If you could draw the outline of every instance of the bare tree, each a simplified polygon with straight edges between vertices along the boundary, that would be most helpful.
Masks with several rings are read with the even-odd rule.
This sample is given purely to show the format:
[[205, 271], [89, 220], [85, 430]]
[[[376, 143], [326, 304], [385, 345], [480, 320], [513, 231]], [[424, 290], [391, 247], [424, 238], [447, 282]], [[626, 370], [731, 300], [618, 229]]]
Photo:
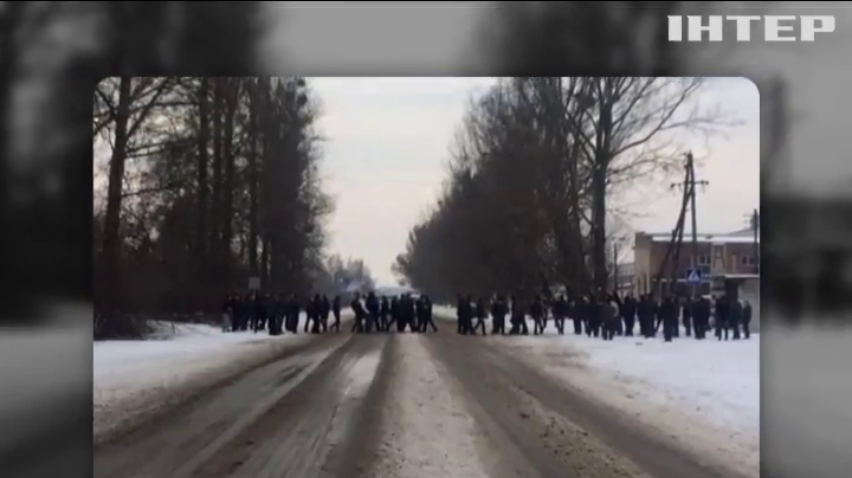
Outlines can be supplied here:
[[[261, 272], [270, 291], [306, 293], [319, 281], [327, 281], [322, 256], [325, 245], [325, 218], [334, 208], [324, 191], [317, 167], [320, 157], [313, 126], [316, 114], [309, 85], [302, 78], [189, 78], [130, 78], [124, 88], [117, 79], [104, 82], [94, 100], [97, 114], [92, 127], [98, 131], [94, 149], [111, 155], [96, 160], [95, 187], [110, 189], [106, 203], [95, 207], [96, 230], [101, 240], [96, 246], [113, 252], [96, 256], [96, 308], [103, 313], [109, 304], [112, 325], [125, 312], [214, 310], [224, 294], [244, 288], [248, 277]], [[101, 165], [108, 165], [111, 175], [106, 182], [97, 180]], [[118, 333], [116, 327], [99, 330], [106, 335]], [[126, 111], [127, 121], [111, 113]]]
[[696, 131], [707, 133], [727, 125], [718, 111], [696, 108], [696, 98], [703, 84], [701, 79], [561, 77], [503, 79], [472, 106], [464, 124], [450, 166], [448, 186], [429, 217], [412, 230], [405, 252], [398, 256], [393, 269], [412, 286], [445, 299], [459, 292], [483, 294], [510, 290], [525, 296], [559, 285], [582, 293], [606, 291], [611, 273], [608, 245], [617, 231], [607, 227], [609, 217], [618, 211], [608, 206], [607, 198], [638, 179], [664, 178], [680, 161], [678, 146], [684, 135]]

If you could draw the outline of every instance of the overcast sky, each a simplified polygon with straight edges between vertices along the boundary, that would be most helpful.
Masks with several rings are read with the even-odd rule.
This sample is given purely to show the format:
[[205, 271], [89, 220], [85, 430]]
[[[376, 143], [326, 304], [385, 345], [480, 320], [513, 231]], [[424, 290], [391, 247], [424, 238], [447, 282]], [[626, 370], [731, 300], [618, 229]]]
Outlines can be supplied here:
[[[364, 259], [381, 286], [395, 283], [390, 267], [396, 255], [404, 249], [408, 232], [423, 216], [436, 199], [445, 175], [449, 149], [471, 98], [484, 92], [496, 80], [483, 78], [312, 78], [311, 83], [321, 103], [323, 113], [318, 124], [321, 134], [325, 137], [323, 171], [328, 189], [336, 197], [337, 209], [330, 221], [330, 251]], [[699, 231], [726, 232], [744, 227], [745, 215], [759, 205], [759, 94], [749, 80], [732, 78], [712, 80], [700, 100], [703, 105], [719, 105], [735, 115], [741, 124], [729, 129], [726, 135], [713, 137], [709, 143], [698, 137], [688, 137], [683, 140], [703, 160], [697, 176], [711, 183], [698, 197]], [[664, 184], [635, 186], [616, 201], [635, 215], [630, 220], [631, 233], [637, 230], [664, 232], [674, 228], [679, 206], [678, 194], [668, 190], [669, 181]]]

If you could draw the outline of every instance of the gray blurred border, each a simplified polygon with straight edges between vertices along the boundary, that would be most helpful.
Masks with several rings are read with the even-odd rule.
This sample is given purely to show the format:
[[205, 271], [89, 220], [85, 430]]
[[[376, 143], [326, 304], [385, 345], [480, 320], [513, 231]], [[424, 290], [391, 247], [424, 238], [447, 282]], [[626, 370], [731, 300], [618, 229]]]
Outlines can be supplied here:
[[[266, 20], [273, 26], [263, 46], [263, 66], [267, 73], [315, 75], [428, 76], [496, 75], [504, 71], [508, 54], [488, 33], [502, 28], [494, 14], [499, 10], [489, 2], [460, 2], [456, 3], [390, 2], [357, 9], [337, 3], [271, 2]], [[789, 131], [770, 127], [762, 138], [764, 203], [768, 194], [806, 204], [814, 196], [840, 197], [852, 190], [852, 162], [847, 160], [848, 125], [850, 70], [849, 54], [852, 26], [850, 3], [787, 3], [731, 2], [722, 7], [727, 14], [744, 9], [766, 13], [834, 13], [837, 17], [837, 34], [830, 40], [807, 44], [724, 44], [708, 48], [685, 46], [676, 55], [682, 61], [668, 69], [683, 74], [717, 76], [723, 74], [747, 76], [759, 84], [764, 102], [771, 85], [784, 84], [790, 105]], [[790, 331], [763, 319], [762, 419], [764, 476], [846, 477], [852, 467], [848, 444], [852, 442], [852, 417], [847, 410], [852, 394], [847, 366], [851, 348], [836, 334], [802, 330]], [[0, 401], [4, 426], [17, 419], [17, 426], [3, 429], [12, 434], [20, 427], [41, 443], [27, 449], [42, 451], [31, 456], [49, 470], [34, 470], [18, 476], [55, 476], [58, 468], [67, 476], [77, 475], [69, 470], [88, 469], [82, 444], [53, 431], [71, 426], [88, 413], [78, 412], [80, 383], [91, 383], [88, 342], [74, 338], [78, 332], [70, 332], [62, 352], [49, 347], [51, 333], [39, 333], [47, 357], [41, 357], [39, 377], [3, 373], [3, 390], [18, 390], [16, 402], [28, 404], [25, 411], [5, 407], [13, 401]], [[643, 61], [654, 62], [653, 55], [640, 33], [631, 44]], [[551, 74], [606, 73], [602, 71], [567, 71], [564, 59], [553, 55]], [[706, 2], [691, 2], [686, 8], [710, 13], [719, 10]], [[620, 17], [629, 2], [609, 2], [614, 17]], [[21, 357], [0, 351], [0, 360], [19, 366]], [[764, 247], [774, 242], [772, 230], [764, 232]], [[53, 398], [31, 412], [48, 391]], [[764, 106], [767, 125], [775, 110]], [[838, 232], [829, 226], [822, 234], [832, 236]], [[81, 357], [80, 368], [72, 367], [74, 357]], [[85, 35], [82, 25], [75, 27], [78, 35]]]

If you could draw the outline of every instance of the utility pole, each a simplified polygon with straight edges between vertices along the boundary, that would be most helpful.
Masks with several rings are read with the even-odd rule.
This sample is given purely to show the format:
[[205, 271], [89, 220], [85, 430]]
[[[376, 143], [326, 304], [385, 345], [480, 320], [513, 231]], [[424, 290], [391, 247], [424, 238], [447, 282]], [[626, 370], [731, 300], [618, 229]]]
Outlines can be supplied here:
[[[672, 184], [673, 188], [684, 188], [685, 200], [690, 205], [691, 213], [692, 245], [692, 253], [691, 268], [696, 269], [698, 265], [697, 261], [698, 255], [697, 220], [697, 212], [696, 199], [697, 195], [696, 186], [706, 187], [710, 181], [702, 180], [697, 180], [695, 175], [694, 158], [691, 151], [686, 154], [686, 176], [684, 182]], [[677, 234], [676, 240], [674, 264], [675, 275], [679, 268], [680, 251], [683, 238], [683, 224]], [[697, 286], [693, 283], [691, 286], [691, 295], [694, 299], [697, 295]], [[677, 280], [676, 276], [673, 280]]]
[[[696, 185], [700, 185], [703, 187], [709, 186], [709, 181], [704, 180], [696, 181], [693, 156], [690, 151], [687, 155], [687, 166], [691, 172], [690, 190], [692, 233], [692, 257], [693, 269], [697, 266], [698, 251], [697, 226]], [[692, 290], [692, 295], [694, 299], [697, 296], [696, 291], [697, 287], [693, 283]]]
[[[685, 219], [687, 211], [691, 204], [692, 220], [692, 239], [693, 245], [692, 250], [693, 256], [692, 265], [693, 269], [697, 266], [698, 248], [697, 233], [696, 186], [706, 186], [710, 183], [705, 180], [696, 180], [695, 176], [693, 155], [690, 151], [686, 155], [686, 162], [683, 182], [671, 183], [671, 189], [683, 188], [683, 193], [681, 207], [676, 226], [672, 232], [671, 240], [662, 261], [659, 271], [655, 277], [654, 294], [658, 294], [657, 288], [668, 266], [672, 267], [668, 291], [673, 292], [679, 279], [679, 263], [684, 231]], [[692, 295], [696, 296], [696, 287], [692, 285]], [[672, 253], [674, 253], [673, 262], [669, 263]]]

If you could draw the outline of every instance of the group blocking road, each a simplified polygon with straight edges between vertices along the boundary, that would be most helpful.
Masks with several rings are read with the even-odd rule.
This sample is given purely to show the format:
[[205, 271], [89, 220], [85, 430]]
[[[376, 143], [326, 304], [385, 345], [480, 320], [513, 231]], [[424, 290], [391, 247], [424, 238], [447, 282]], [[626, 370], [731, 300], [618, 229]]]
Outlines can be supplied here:
[[191, 478], [372, 477], [379, 478], [462, 477], [466, 478], [565, 477], [601, 477], [717, 478], [734, 476], [719, 464], [703, 463], [701, 458], [686, 454], [631, 423], [617, 411], [608, 409], [554, 382], [486, 337], [458, 337], [449, 322], [439, 322], [439, 333], [351, 335], [347, 333], [318, 336], [273, 361], [229, 380], [135, 429], [126, 432], [97, 447], [94, 453], [95, 478]]

